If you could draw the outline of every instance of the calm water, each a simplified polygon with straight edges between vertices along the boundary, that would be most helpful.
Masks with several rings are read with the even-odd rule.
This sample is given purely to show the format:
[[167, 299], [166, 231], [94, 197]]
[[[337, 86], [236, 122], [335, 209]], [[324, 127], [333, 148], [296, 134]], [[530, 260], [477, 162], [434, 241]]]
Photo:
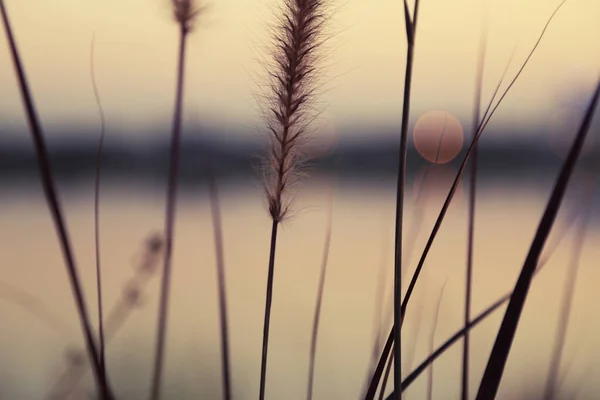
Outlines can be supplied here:
[[[297, 200], [293, 217], [282, 226], [277, 256], [267, 389], [269, 399], [305, 399], [310, 334], [330, 197], [333, 205], [333, 230], [316, 363], [315, 399], [357, 399], [362, 391], [372, 353], [375, 321], [380, 321], [386, 336], [391, 323], [390, 309], [393, 241], [394, 182], [378, 182], [361, 186], [322, 180], [306, 185]], [[81, 335], [65, 270], [46, 205], [37, 185], [5, 190], [0, 196], [0, 315], [2, 331], [0, 335], [0, 391], [2, 399], [43, 399], [66, 369], [66, 350], [82, 347]], [[181, 194], [178, 211], [164, 395], [165, 399], [220, 398], [219, 340], [215, 264], [208, 194], [201, 190]], [[235, 399], [257, 398], [270, 225], [260, 188], [246, 184], [221, 187], [231, 336], [232, 372]], [[474, 314], [485, 308], [513, 286], [538, 223], [551, 186], [541, 183], [484, 187], [478, 200], [475, 265]], [[434, 342], [440, 344], [461, 326], [466, 256], [466, 192], [459, 192], [431, 252], [409, 309], [403, 333], [405, 373], [428, 353], [438, 298], [444, 288]], [[164, 195], [153, 188], [107, 184], [102, 192], [101, 227], [105, 306], [109, 311], [117, 301], [140, 258], [147, 235], [162, 229]], [[506, 399], [544, 385], [556, 330], [557, 317], [573, 242], [572, 228], [533, 285], [511, 354], [500, 393]], [[590, 224], [582, 256], [563, 362], [564, 387], [580, 389], [580, 398], [592, 398], [597, 388], [586, 374], [595, 368], [600, 349], [596, 344], [600, 328], [597, 312], [600, 248], [600, 224]], [[151, 374], [159, 279], [155, 275], [143, 287], [142, 305], [131, 312], [109, 342], [108, 361], [113, 385], [122, 399], [146, 399]], [[61, 193], [92, 317], [96, 318], [93, 224], [93, 199], [91, 187], [65, 188]], [[407, 247], [420, 254], [440, 207], [447, 180], [441, 179], [438, 185], [426, 185], [416, 206], [414, 191], [408, 194]], [[455, 346], [434, 365], [434, 399], [459, 398], [461, 345]], [[478, 326], [473, 335], [472, 392], [476, 389], [504, 309]], [[427, 377], [425, 373], [406, 393], [409, 399], [425, 398]], [[577, 206], [572, 195], [566, 201], [554, 233], [558, 232], [569, 209]], [[410, 261], [409, 270], [415, 267], [417, 253]], [[91, 387], [88, 373], [82, 387]], [[374, 312], [377, 303], [383, 311]]]

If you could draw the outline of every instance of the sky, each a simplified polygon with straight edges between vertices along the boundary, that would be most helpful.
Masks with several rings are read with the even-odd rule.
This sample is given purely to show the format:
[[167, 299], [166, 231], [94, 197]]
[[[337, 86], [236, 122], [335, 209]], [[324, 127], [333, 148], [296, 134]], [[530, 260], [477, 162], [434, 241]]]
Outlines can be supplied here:
[[[42, 122], [49, 127], [80, 123], [99, 124], [99, 114], [94, 98], [90, 73], [91, 42], [95, 36], [94, 64], [100, 96], [109, 126], [122, 128], [129, 135], [142, 135], [145, 128], [168, 124], [172, 114], [178, 29], [172, 18], [168, 0], [5, 0]], [[559, 0], [423, 0], [420, 7], [416, 43], [411, 120], [414, 124], [422, 113], [445, 110], [467, 125], [472, 114], [477, 53], [483, 25], [488, 28], [483, 97], [486, 104], [513, 52], [508, 77], [514, 76]], [[401, 0], [330, 0], [332, 15], [327, 33], [329, 38], [323, 51], [322, 74], [316, 106], [320, 112], [315, 129], [334, 135], [350, 130], [366, 137], [376, 131], [400, 126], [406, 49], [404, 19]], [[188, 45], [185, 109], [185, 122], [230, 128], [233, 135], [260, 135], [263, 124], [255, 96], [261, 93], [270, 34], [280, 0], [209, 0]], [[575, 102], [583, 105], [600, 73], [600, 4], [598, 0], [568, 0], [556, 16], [529, 65], [498, 111], [495, 123], [544, 125], [559, 108]], [[0, 128], [20, 128], [26, 126], [3, 28], [0, 32]], [[59, 134], [59, 129], [46, 129], [51, 134]]]

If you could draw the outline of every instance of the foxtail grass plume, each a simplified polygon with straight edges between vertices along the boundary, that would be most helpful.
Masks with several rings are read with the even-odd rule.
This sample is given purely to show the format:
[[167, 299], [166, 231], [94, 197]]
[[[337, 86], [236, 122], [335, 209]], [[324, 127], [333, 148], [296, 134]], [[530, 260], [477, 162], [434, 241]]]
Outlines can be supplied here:
[[173, 9], [173, 15], [175, 20], [187, 34], [189, 32], [194, 29], [194, 24], [198, 16], [203, 9], [203, 6], [199, 6], [197, 0], [171, 0], [172, 5]]
[[271, 142], [269, 159], [267, 164], [265, 187], [272, 224], [267, 281], [261, 367], [259, 400], [264, 400], [265, 395], [271, 308], [272, 302], [278, 225], [289, 214], [290, 204], [289, 190], [297, 178], [299, 166], [302, 160], [300, 148], [311, 121], [309, 109], [314, 96], [319, 60], [317, 53], [322, 42], [321, 36], [325, 20], [324, 9], [325, 0], [282, 0], [283, 4], [278, 26], [275, 31], [273, 47], [273, 61], [267, 68], [267, 74], [271, 78], [266, 106], [267, 126]]
[[176, 90], [170, 148], [168, 177], [167, 184], [167, 198], [166, 202], [164, 240], [165, 238], [163, 273], [160, 291], [156, 346], [150, 399], [158, 400], [160, 396], [167, 329], [167, 324], [172, 264], [172, 256], [174, 239], [180, 162], [181, 132], [183, 108], [183, 94], [185, 77], [186, 41], [201, 10], [196, 1], [190, 0], [171, 0], [175, 20], [179, 27], [179, 46], [177, 59]]
[[298, 176], [298, 168], [302, 158], [300, 146], [306, 135], [310, 118], [309, 107], [314, 96], [318, 61], [318, 50], [322, 43], [321, 34], [325, 20], [323, 0], [283, 0], [283, 10], [274, 39], [273, 63], [268, 73], [271, 80], [267, 114], [268, 118], [267, 128], [271, 140], [270, 155], [267, 166], [266, 189], [270, 215], [274, 221], [280, 222], [288, 214], [290, 203], [287, 192]]

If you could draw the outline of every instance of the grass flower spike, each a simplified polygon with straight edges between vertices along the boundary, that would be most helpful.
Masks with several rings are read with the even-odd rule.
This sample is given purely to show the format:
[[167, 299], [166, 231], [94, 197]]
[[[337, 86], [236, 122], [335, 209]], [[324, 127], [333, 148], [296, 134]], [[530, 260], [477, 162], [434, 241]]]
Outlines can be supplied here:
[[270, 138], [270, 152], [267, 166], [265, 187], [272, 224], [264, 322], [260, 386], [260, 400], [264, 399], [265, 393], [266, 371], [274, 272], [274, 265], [278, 225], [289, 214], [290, 204], [289, 190], [298, 176], [298, 167], [302, 159], [300, 147], [307, 133], [310, 120], [310, 106], [314, 96], [319, 61], [318, 50], [322, 42], [321, 35], [326, 19], [324, 13], [325, 0], [283, 0], [280, 18], [275, 32], [272, 64], [267, 65], [270, 82], [266, 114], [268, 119], [267, 127]]

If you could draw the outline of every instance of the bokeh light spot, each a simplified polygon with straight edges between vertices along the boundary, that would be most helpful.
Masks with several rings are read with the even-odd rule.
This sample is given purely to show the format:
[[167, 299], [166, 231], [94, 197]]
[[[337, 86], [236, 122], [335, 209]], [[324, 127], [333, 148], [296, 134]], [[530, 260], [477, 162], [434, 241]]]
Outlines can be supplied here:
[[438, 164], [448, 163], [457, 156], [462, 147], [464, 139], [463, 129], [461, 124], [456, 117], [445, 111], [431, 111], [422, 115], [417, 122], [414, 128], [413, 135], [413, 139], [415, 147], [421, 156], [433, 163]]

